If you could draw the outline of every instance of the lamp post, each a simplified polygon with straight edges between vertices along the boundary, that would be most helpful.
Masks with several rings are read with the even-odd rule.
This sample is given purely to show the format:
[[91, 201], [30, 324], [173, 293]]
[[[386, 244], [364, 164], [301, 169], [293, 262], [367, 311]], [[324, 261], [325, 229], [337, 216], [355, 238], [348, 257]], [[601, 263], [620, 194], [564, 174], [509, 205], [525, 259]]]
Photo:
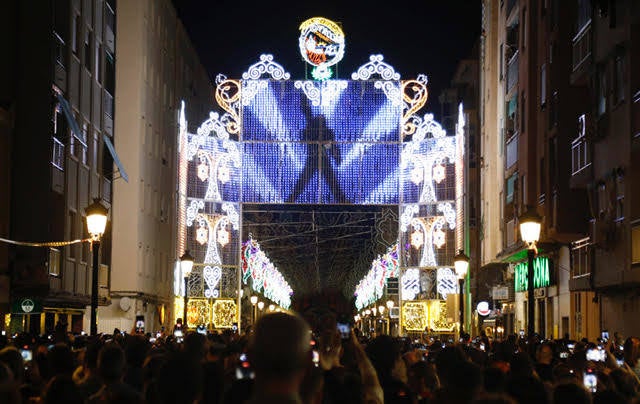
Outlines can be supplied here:
[[380, 316], [380, 322], [382, 323], [381, 330], [381, 334], [384, 334], [385, 332], [385, 324], [386, 322], [384, 316], [385, 306], [381, 305], [378, 308], [378, 312]]
[[527, 307], [528, 311], [527, 328], [529, 339], [534, 334], [535, 330], [534, 281], [534, 266], [533, 261], [538, 249], [536, 245], [539, 239], [541, 227], [541, 218], [534, 209], [528, 206], [528, 210], [519, 217], [519, 227], [522, 241], [527, 244], [528, 271], [527, 276], [527, 296], [528, 302]]
[[265, 303], [262, 301], [261, 301], [257, 303], [258, 311], [259, 309], [258, 316], [259, 317], [263, 316], [262, 315], [262, 310], [264, 309]]
[[464, 291], [463, 293], [464, 279], [468, 270], [470, 260], [468, 256], [464, 254], [464, 250], [460, 249], [454, 258], [454, 265], [456, 274], [459, 280], [459, 325], [460, 323], [459, 332], [461, 338], [465, 328], [463, 327], [464, 321]]
[[394, 306], [394, 302], [393, 300], [389, 300], [386, 302], [388, 317], [388, 333], [391, 337], [392, 333], [391, 315], [391, 311]]
[[188, 279], [193, 267], [194, 262], [194, 258], [190, 255], [189, 250], [185, 250], [184, 254], [180, 258], [180, 265], [182, 273], [184, 280], [184, 286], [183, 319], [183, 323], [185, 330], [188, 328], [187, 313], [188, 315]]
[[99, 254], [100, 240], [105, 230], [107, 221], [108, 209], [101, 203], [99, 198], [95, 198], [93, 203], [85, 209], [87, 229], [91, 237], [92, 259], [92, 277], [91, 300], [90, 331], [91, 335], [97, 335], [97, 321], [99, 277]]
[[254, 295], [250, 297], [250, 301], [252, 305], [252, 325], [254, 325], [256, 321], [256, 304], [258, 301], [258, 297], [255, 295]]

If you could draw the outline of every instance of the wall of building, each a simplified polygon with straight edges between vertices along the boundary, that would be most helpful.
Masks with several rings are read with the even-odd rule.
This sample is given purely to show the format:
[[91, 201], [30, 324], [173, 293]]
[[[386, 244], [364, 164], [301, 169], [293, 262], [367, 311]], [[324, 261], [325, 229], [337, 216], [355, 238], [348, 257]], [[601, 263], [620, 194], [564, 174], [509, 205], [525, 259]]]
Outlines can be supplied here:
[[[113, 262], [111, 276], [111, 294], [116, 304], [123, 295], [134, 299], [134, 306], [144, 304], [148, 329], [157, 329], [161, 326], [160, 311], [171, 309], [173, 300], [173, 266], [180, 254], [175, 249], [176, 192], [177, 116], [181, 99], [187, 100], [188, 116], [195, 120], [204, 120], [207, 106], [212, 104], [212, 86], [170, 1], [166, 0], [147, 0], [132, 2], [119, 2], [117, 37], [128, 39], [118, 42], [116, 52], [118, 64], [116, 83], [117, 89], [115, 130], [119, 140], [115, 147], [129, 176], [129, 183], [119, 180], [114, 183], [113, 237]], [[113, 322], [113, 318], [123, 315], [116, 308], [102, 312], [105, 323]], [[126, 318], [135, 316], [128, 312]]]

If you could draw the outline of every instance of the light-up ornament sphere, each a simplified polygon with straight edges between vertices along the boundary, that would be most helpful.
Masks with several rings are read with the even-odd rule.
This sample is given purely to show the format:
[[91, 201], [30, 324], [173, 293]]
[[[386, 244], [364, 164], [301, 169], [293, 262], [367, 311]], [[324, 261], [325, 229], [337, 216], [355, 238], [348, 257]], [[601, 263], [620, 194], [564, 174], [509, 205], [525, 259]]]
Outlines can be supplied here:
[[199, 226], [196, 231], [196, 240], [199, 244], [203, 245], [207, 243], [208, 241], [208, 231], [207, 227], [203, 226]]
[[438, 164], [433, 167], [433, 178], [435, 182], [439, 184], [444, 180], [445, 176], [445, 168], [442, 164]]
[[423, 233], [419, 230], [415, 230], [411, 233], [410, 240], [411, 244], [414, 248], [418, 249], [423, 245], [424, 241], [424, 237]]
[[445, 243], [445, 234], [443, 230], [438, 228], [436, 228], [433, 232], [433, 243], [437, 248], [441, 248]]
[[230, 239], [229, 233], [224, 226], [218, 231], [218, 235], [217, 240], [219, 244], [223, 247], [227, 245], [229, 243]]

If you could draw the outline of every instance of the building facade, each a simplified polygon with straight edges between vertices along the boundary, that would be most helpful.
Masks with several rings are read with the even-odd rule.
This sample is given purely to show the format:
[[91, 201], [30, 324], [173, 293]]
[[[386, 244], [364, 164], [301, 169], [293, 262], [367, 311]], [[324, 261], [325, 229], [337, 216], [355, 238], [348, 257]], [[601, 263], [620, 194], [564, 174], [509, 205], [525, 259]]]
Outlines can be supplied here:
[[[572, 293], [569, 287], [573, 262], [572, 253], [575, 243], [584, 239], [588, 231], [589, 205], [586, 189], [571, 185], [572, 170], [570, 158], [579, 112], [578, 105], [587, 98], [584, 89], [573, 84], [570, 78], [573, 28], [562, 21], [575, 21], [576, 7], [568, 7], [558, 1], [509, 0], [505, 1], [484, 1], [483, 6], [483, 42], [481, 48], [481, 113], [482, 227], [481, 256], [483, 266], [499, 265], [504, 272], [502, 288], [507, 287], [508, 293], [499, 294], [505, 333], [511, 333], [528, 328], [528, 304], [534, 304], [534, 331], [548, 338], [558, 338], [567, 333], [573, 336], [596, 338], [600, 330], [579, 327], [574, 302], [578, 300], [593, 322], [598, 322], [592, 296]], [[527, 255], [518, 230], [518, 218], [529, 208], [534, 209], [542, 218], [542, 230], [534, 263], [534, 280], [526, 280]], [[535, 289], [535, 302], [527, 302], [527, 281], [533, 281]]]
[[189, 109], [187, 115], [197, 124], [206, 118], [213, 102], [213, 87], [172, 4], [169, 0], [119, 1], [117, 36], [126, 40], [119, 42], [116, 54], [118, 65], [116, 80], [118, 95], [115, 99], [115, 131], [117, 139], [115, 148], [129, 177], [128, 182], [119, 180], [114, 183], [112, 270], [110, 280], [112, 305], [101, 308], [99, 315], [99, 331], [111, 332], [114, 328], [130, 331], [137, 320], [145, 320], [145, 331], [159, 331], [173, 321], [173, 297], [174, 267], [185, 249], [177, 243], [176, 207], [177, 189], [176, 183], [178, 139], [178, 115], [181, 100], [185, 101]]
[[[113, 139], [113, 97], [115, 90], [115, 0], [58, 0], [37, 5], [18, 1], [3, 2], [0, 13], [3, 17], [3, 74], [0, 80], [2, 155], [0, 175], [4, 199], [0, 212], [2, 237], [8, 240], [45, 243], [88, 238], [83, 210], [97, 197], [106, 207], [111, 205], [113, 172], [111, 156], [104, 146], [104, 138]], [[82, 319], [91, 294], [91, 256], [89, 242], [67, 244], [47, 244], [41, 247], [3, 243], [0, 251], [2, 296], [9, 298], [0, 303], [4, 317], [3, 327], [8, 331], [30, 331], [37, 334], [52, 333], [56, 328], [77, 333], [90, 327]], [[108, 303], [108, 275], [111, 251], [111, 230], [108, 226], [102, 241], [100, 265], [99, 296], [101, 305]]]

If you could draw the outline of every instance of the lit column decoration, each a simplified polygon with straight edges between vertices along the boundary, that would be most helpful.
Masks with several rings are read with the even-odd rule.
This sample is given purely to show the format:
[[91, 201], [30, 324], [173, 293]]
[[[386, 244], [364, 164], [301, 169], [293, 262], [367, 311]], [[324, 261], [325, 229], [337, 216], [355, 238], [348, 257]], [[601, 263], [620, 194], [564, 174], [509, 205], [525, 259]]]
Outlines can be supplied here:
[[88, 232], [91, 237], [92, 259], [92, 277], [91, 300], [90, 327], [90, 335], [97, 335], [97, 317], [99, 290], [99, 250], [101, 238], [105, 231], [108, 213], [108, 209], [101, 203], [99, 198], [96, 198], [92, 204], [85, 209], [87, 228]]
[[184, 254], [180, 258], [180, 265], [182, 273], [184, 280], [184, 292], [183, 315], [183, 323], [185, 328], [189, 327], [187, 313], [188, 315], [188, 305], [189, 291], [188, 284], [189, 276], [192, 270], [194, 262], [194, 259], [189, 252], [189, 250], [185, 250]]
[[454, 265], [456, 274], [459, 280], [459, 331], [461, 337], [463, 333], [464, 317], [464, 279], [468, 271], [469, 263], [470, 260], [468, 256], [464, 254], [464, 250], [460, 249], [454, 258]]
[[540, 237], [541, 225], [542, 220], [534, 208], [528, 207], [527, 211], [519, 217], [519, 227], [522, 240], [527, 246], [528, 267], [527, 286], [527, 297], [528, 301], [527, 305], [528, 311], [528, 337], [531, 338], [535, 331], [534, 281], [534, 259], [537, 252], [537, 243]]

